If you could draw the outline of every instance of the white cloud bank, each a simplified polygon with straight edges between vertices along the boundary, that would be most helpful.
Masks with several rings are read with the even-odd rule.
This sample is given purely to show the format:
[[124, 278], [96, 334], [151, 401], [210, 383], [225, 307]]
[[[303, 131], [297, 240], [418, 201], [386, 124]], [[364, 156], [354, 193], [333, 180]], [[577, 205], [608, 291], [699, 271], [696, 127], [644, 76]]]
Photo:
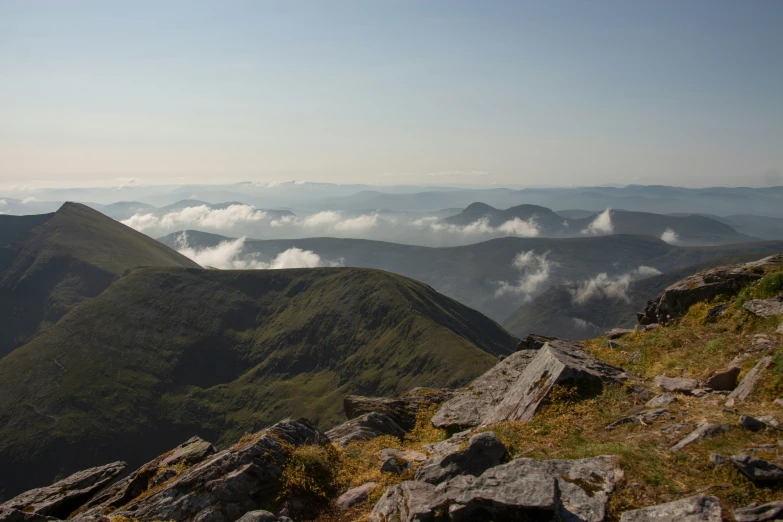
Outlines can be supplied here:
[[501, 297], [509, 294], [517, 296], [521, 296], [528, 300], [548, 281], [553, 267], [555, 263], [547, 259], [548, 253], [538, 255], [532, 250], [524, 252], [521, 252], [513, 259], [512, 266], [520, 272], [520, 278], [513, 282], [502, 281], [497, 283], [497, 288], [495, 294], [496, 297]]
[[660, 238], [667, 243], [671, 244], [675, 244], [679, 242], [679, 236], [676, 231], [668, 227], [662, 234]]
[[123, 221], [122, 223], [139, 231], [154, 229], [159, 229], [200, 227], [218, 230], [223, 229], [230, 229], [238, 224], [261, 221], [268, 216], [266, 212], [249, 205], [235, 204], [222, 209], [212, 209], [205, 205], [189, 207], [176, 211], [169, 212], [161, 216], [150, 213], [138, 213]]
[[573, 301], [577, 303], [583, 304], [594, 298], [605, 298], [619, 300], [630, 301], [627, 294], [631, 281], [638, 279], [659, 275], [661, 272], [653, 267], [641, 265], [637, 268], [627, 273], [615, 276], [610, 276], [606, 273], [601, 273], [590, 279], [577, 284], [571, 291]]
[[613, 233], [614, 229], [611, 216], [611, 209], [606, 209], [605, 211], [597, 215], [593, 221], [584, 229], [580, 232], [585, 235], [596, 235], [609, 234]]
[[410, 223], [414, 228], [426, 229], [436, 232], [444, 232], [466, 236], [497, 235], [527, 237], [537, 237], [540, 233], [540, 227], [536, 219], [532, 217], [526, 221], [519, 218], [507, 221], [497, 227], [493, 227], [489, 225], [489, 218], [482, 218], [472, 223], [463, 226], [451, 224], [441, 223], [438, 217], [424, 217], [416, 220]]
[[199, 249], [189, 246], [186, 233], [182, 233], [177, 237], [176, 246], [177, 251], [202, 266], [220, 269], [273, 269], [331, 267], [343, 266], [343, 261], [329, 262], [325, 261], [315, 252], [294, 247], [280, 253], [269, 262], [264, 262], [243, 253], [246, 238], [224, 241], [213, 247]]

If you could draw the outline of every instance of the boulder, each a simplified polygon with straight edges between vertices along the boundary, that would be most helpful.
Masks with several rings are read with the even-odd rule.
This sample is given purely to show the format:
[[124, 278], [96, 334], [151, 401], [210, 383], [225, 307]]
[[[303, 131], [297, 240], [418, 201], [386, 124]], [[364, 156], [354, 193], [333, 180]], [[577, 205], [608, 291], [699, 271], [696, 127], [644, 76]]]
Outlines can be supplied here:
[[138, 519], [143, 521], [158, 520], [192, 520], [196, 522], [227, 522], [232, 521], [251, 511], [267, 508], [276, 501], [281, 486], [280, 482], [286, 462], [286, 455], [282, 444], [297, 446], [308, 444], [329, 444], [329, 438], [306, 419], [286, 419], [250, 437], [245, 437], [233, 447], [212, 455], [202, 462], [195, 465], [153, 493], [137, 498], [111, 515]]
[[657, 376], [654, 381], [656, 385], [661, 389], [668, 392], [677, 392], [687, 394], [689, 394], [698, 387], [698, 380], [687, 378], [675, 378], [663, 376]]
[[555, 385], [575, 386], [584, 392], [599, 393], [605, 383], [620, 383], [632, 377], [620, 368], [609, 365], [583, 352], [581, 344], [573, 341], [556, 340], [548, 343], [545, 347], [539, 350], [506, 393], [502, 400], [482, 416], [482, 426], [505, 421], [529, 421]]
[[783, 468], [765, 460], [748, 455], [737, 455], [731, 457], [731, 461], [737, 469], [755, 483], [777, 483], [783, 481]]
[[[85, 503], [96, 493], [114, 481], [126, 468], [126, 462], [115, 462], [107, 465], [92, 468], [75, 473], [49, 486], [31, 490], [23, 493], [11, 499], [0, 505], [0, 510], [4, 511], [9, 520], [18, 516], [12, 512], [16, 510], [21, 512], [59, 519], [65, 519]], [[6, 518], [0, 518], [4, 522]]]
[[620, 338], [624, 336], [636, 332], [632, 329], [619, 328], [615, 328], [605, 332], [605, 336], [610, 340], [615, 340]]
[[369, 493], [377, 487], [377, 482], [369, 482], [360, 486], [349, 489], [338, 498], [335, 503], [338, 508], [344, 510], [348, 509], [367, 500]]
[[670, 393], [666, 392], [667, 393], [660, 394], [656, 396], [647, 402], [645, 406], [652, 408], [658, 408], [669, 405], [677, 400], [675, 396]]
[[269, 511], [259, 510], [247, 512], [236, 521], [239, 522], [278, 522], [278, 517]]
[[694, 442], [708, 438], [714, 437], [729, 430], [726, 426], [713, 424], [708, 422], [702, 422], [697, 427], [697, 428], [670, 448], [671, 451], [678, 452], [688, 445]]
[[760, 505], [752, 505], [744, 508], [734, 509], [733, 514], [736, 522], [769, 522], [783, 519], [783, 500], [779, 500]]
[[716, 373], [706, 380], [700, 385], [704, 388], [707, 388], [718, 391], [731, 391], [735, 389], [737, 385], [737, 380], [741, 369], [737, 367], [731, 367], [723, 371]]
[[179, 469], [173, 467], [182, 465], [189, 467], [216, 453], [214, 447], [209, 443], [198, 437], [193, 437], [169, 452], [146, 464], [125, 478], [104, 489], [82, 506], [76, 513], [76, 518], [83, 520], [93, 520], [105, 515], [130, 502], [144, 492], [171, 479], [179, 474]]
[[381, 398], [350, 395], [345, 397], [343, 403], [345, 413], [348, 419], [354, 419], [368, 413], [376, 412], [386, 415], [405, 431], [410, 431], [414, 428], [419, 410], [435, 404], [440, 404], [451, 398], [453, 394], [453, 390], [443, 389], [415, 388], [399, 398]]
[[399, 450], [391, 448], [386, 448], [380, 451], [381, 460], [389, 456], [393, 456], [408, 463], [420, 463], [427, 460], [427, 455], [418, 451], [410, 450]]
[[380, 413], [372, 412], [353, 419], [333, 428], [326, 433], [330, 440], [338, 445], [345, 446], [353, 441], [360, 440], [367, 440], [385, 435], [391, 435], [402, 439], [406, 432], [393, 420], [389, 416]]
[[613, 340], [608, 340], [607, 342], [607, 346], [611, 349], [617, 349], [623, 346], [623, 344], [617, 341]]
[[389, 473], [398, 474], [402, 473], [407, 466], [407, 462], [398, 460], [394, 455], [388, 455], [383, 457], [381, 461], [380, 471], [385, 473]]
[[719, 499], [713, 496], [695, 496], [671, 502], [626, 512], [622, 514], [620, 522], [661, 522], [665, 521], [690, 522], [722, 522], [722, 512]]
[[760, 431], [768, 428], [773, 429], [778, 429], [779, 423], [773, 416], [754, 417], [747, 415], [741, 415], [739, 422], [742, 427], [751, 431]]
[[744, 309], [761, 318], [767, 318], [779, 315], [783, 315], [783, 294], [772, 299], [760, 300], [761, 299], [747, 301], [743, 305]]
[[772, 363], [773, 359], [769, 356], [762, 358], [747, 374], [740, 383], [729, 395], [729, 399], [734, 399], [737, 401], [743, 401], [749, 397], [763, 373]]
[[423, 463], [418, 469], [415, 476], [415, 480], [438, 484], [458, 475], [470, 475], [477, 476], [492, 467], [499, 465], [507, 455], [506, 449], [493, 432], [483, 432], [471, 437], [466, 448], [443, 456], [438, 456]]
[[676, 418], [665, 408], [657, 408], [659, 409], [647, 410], [624, 417], [606, 426], [606, 430], [613, 430], [619, 426], [630, 423], [646, 424], [650, 424], [661, 418], [672, 419]]
[[535, 334], [529, 334], [518, 343], [517, 350], [537, 350], [543, 347], [546, 343], [558, 339], [555, 337], [551, 337]]
[[713, 467], [717, 467], [729, 462], [729, 459], [723, 455], [718, 453], [711, 453], [709, 457], [710, 462]]
[[461, 446], [467, 442], [471, 435], [471, 430], [467, 430], [456, 433], [444, 441], [430, 444], [423, 446], [423, 449], [429, 453], [435, 455], [445, 455], [459, 450]]
[[494, 366], [482, 375], [473, 381], [467, 389], [457, 392], [451, 400], [446, 401], [432, 419], [432, 423], [436, 428], [451, 429], [458, 429], [478, 426], [483, 423], [483, 416], [502, 401], [508, 391], [517, 380], [533, 359], [539, 354], [539, 350], [520, 350]]

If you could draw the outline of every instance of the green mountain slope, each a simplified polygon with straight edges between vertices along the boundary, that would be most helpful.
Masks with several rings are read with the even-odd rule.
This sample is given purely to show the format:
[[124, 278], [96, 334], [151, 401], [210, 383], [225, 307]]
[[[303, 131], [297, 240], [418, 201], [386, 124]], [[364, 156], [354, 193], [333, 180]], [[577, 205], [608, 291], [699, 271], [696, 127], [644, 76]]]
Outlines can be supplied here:
[[415, 386], [455, 386], [464, 384], [490, 367], [498, 355], [513, 352], [517, 341], [495, 322], [416, 281], [377, 270], [336, 268], [256, 271], [222, 271], [174, 268], [139, 268], [124, 276], [99, 296], [83, 302], [49, 330], [0, 360], [0, 483], [10, 491], [47, 483], [57, 474], [120, 458], [137, 465], [195, 434], [225, 444], [284, 417], [305, 415], [326, 428], [340, 420], [343, 396], [351, 393], [389, 395], [401, 393]]
[[[98, 295], [126, 270], [138, 266], [169, 266], [198, 267], [195, 263], [164, 245], [81, 204], [66, 203], [58, 212], [47, 216], [28, 216], [12, 220], [15, 227], [4, 232], [10, 243], [0, 248], [0, 357], [28, 341], [43, 328], [54, 323], [76, 304], [86, 298]], [[9, 216], [4, 216], [3, 225]]]

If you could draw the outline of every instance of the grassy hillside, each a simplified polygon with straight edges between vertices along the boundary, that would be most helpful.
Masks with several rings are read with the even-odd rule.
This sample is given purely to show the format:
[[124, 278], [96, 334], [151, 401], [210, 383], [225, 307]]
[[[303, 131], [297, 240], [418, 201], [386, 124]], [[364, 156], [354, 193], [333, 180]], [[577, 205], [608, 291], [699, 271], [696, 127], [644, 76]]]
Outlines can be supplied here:
[[136, 266], [169, 266], [198, 267], [195, 263], [164, 245], [83, 205], [67, 203], [57, 212], [49, 216], [31, 216], [12, 219], [14, 233], [4, 232], [13, 242], [0, 248], [0, 357], [29, 340], [39, 331], [54, 323], [76, 304], [86, 298], [98, 295], [125, 271]]
[[7, 490], [45, 484], [56, 475], [119, 458], [138, 465], [195, 434], [223, 445], [286, 416], [305, 415], [326, 428], [340, 420], [343, 396], [352, 393], [390, 395], [418, 386], [453, 386], [464, 384], [490, 367], [498, 355], [512, 352], [517, 341], [493, 321], [415, 281], [389, 273], [363, 269], [315, 269], [252, 271], [222, 271], [174, 268], [143, 268], [128, 273], [98, 297], [85, 301], [42, 335], [0, 360], [0, 481]]
[[42, 224], [52, 217], [55, 214], [41, 214], [39, 215], [13, 216], [14, 215], [0, 215], [0, 247], [5, 246], [15, 241], [31, 229]]

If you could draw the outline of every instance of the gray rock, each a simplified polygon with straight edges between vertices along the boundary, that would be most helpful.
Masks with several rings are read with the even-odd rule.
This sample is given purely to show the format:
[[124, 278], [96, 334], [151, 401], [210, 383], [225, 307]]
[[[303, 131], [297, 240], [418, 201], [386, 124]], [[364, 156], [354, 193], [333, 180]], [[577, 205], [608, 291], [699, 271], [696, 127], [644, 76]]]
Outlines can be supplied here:
[[722, 316], [730, 307], [730, 303], [718, 305], [709, 309], [707, 313], [707, 318], [708, 322], [714, 322], [718, 320], [720, 316]]
[[399, 484], [389, 487], [375, 505], [370, 516], [370, 522], [415, 522], [433, 521], [435, 512], [445, 501], [436, 492], [436, 486], [424, 482], [414, 481], [404, 481]]
[[783, 322], [781, 322], [778, 326], [776, 330], [776, 333], [783, 334]]
[[24, 513], [30, 513], [64, 520], [95, 494], [113, 481], [125, 470], [126, 466], [125, 462], [115, 462], [107, 465], [92, 468], [78, 472], [49, 486], [31, 490], [23, 493], [11, 499], [0, 505], [0, 509], [9, 511], [9, 518], [12, 511], [17, 510]]
[[306, 444], [328, 444], [329, 440], [326, 435], [305, 419], [287, 419], [238, 443], [230, 448], [215, 454], [190, 468], [156, 492], [142, 498], [135, 499], [122, 509], [114, 512], [112, 516], [123, 516], [140, 520], [188, 520], [208, 522], [228, 522], [239, 518], [248, 512], [266, 508], [274, 502], [280, 490], [280, 481], [286, 461], [282, 443], [298, 446]]
[[338, 445], [345, 446], [353, 441], [362, 440], [367, 440], [386, 435], [391, 435], [402, 439], [406, 432], [398, 425], [391, 418], [384, 414], [372, 412], [350, 420], [340, 425], [333, 428], [326, 433], [330, 440]]
[[744, 401], [749, 397], [763, 373], [771, 364], [773, 359], [769, 356], [762, 358], [747, 374], [740, 383], [729, 395], [729, 399], [734, 399], [737, 401]]
[[716, 373], [701, 384], [702, 387], [718, 391], [731, 391], [735, 389], [737, 385], [737, 380], [741, 369], [737, 367], [731, 367], [726, 370]]
[[406, 462], [398, 460], [396, 456], [388, 455], [382, 459], [380, 469], [381, 472], [389, 473], [398, 474], [402, 473], [407, 466]]
[[269, 511], [259, 510], [247, 512], [236, 521], [239, 522], [278, 522], [278, 517]]
[[744, 309], [759, 317], [766, 318], [772, 317], [778, 315], [783, 315], [783, 296], [778, 296], [777, 298], [762, 300], [754, 300], [748, 301], [743, 304]]
[[445, 455], [459, 450], [462, 445], [468, 441], [471, 435], [471, 430], [467, 430], [456, 433], [449, 438], [443, 441], [426, 445], [422, 447], [427, 452], [434, 455]]
[[761, 505], [754, 505], [743, 508], [735, 509], [733, 513], [736, 522], [769, 522], [783, 520], [783, 500], [779, 500]]
[[558, 339], [555, 337], [551, 337], [535, 334], [529, 334], [518, 343], [517, 350], [537, 350], [543, 347], [546, 343]]
[[711, 453], [709, 457], [710, 463], [715, 467], [728, 463], [729, 459], [725, 456], [721, 454], [715, 453]]
[[620, 342], [614, 340], [610, 340], [606, 342], [608, 343], [607, 344], [610, 349], [617, 349], [623, 346], [624, 345]]
[[669, 405], [677, 400], [675, 396], [670, 393], [666, 392], [667, 393], [660, 394], [656, 396], [646, 403], [646, 406], [650, 408], [658, 408]]
[[753, 431], [760, 431], [768, 428], [773, 429], [778, 429], [779, 422], [772, 416], [766, 416], [757, 418], [746, 415], [741, 415], [739, 422], [743, 428]]
[[458, 475], [470, 475], [477, 476], [492, 467], [499, 465], [507, 454], [506, 449], [493, 432], [483, 432], [471, 437], [467, 447], [463, 450], [454, 452], [444, 456], [439, 456], [424, 462], [418, 469], [415, 476], [415, 480], [438, 484]]
[[597, 393], [603, 388], [604, 383], [621, 383], [632, 377], [621, 369], [607, 364], [583, 352], [581, 344], [573, 341], [556, 340], [549, 343], [539, 351], [505, 395], [502, 401], [483, 415], [482, 426], [507, 421], [529, 421], [555, 385], [574, 385], [581, 389]]
[[360, 486], [350, 489], [344, 493], [337, 499], [335, 503], [338, 508], [344, 510], [348, 509], [367, 500], [369, 493], [377, 487], [377, 482], [369, 482]]
[[697, 428], [670, 448], [671, 451], [678, 452], [688, 445], [694, 442], [708, 438], [714, 437], [728, 431], [727, 426], [713, 424], [708, 422], [702, 422], [697, 427]]
[[605, 331], [605, 336], [610, 340], [614, 340], [635, 332], [635, 330], [631, 329], [619, 328], [615, 328], [606, 332]]
[[722, 522], [722, 512], [719, 499], [713, 496], [695, 496], [667, 503], [622, 513], [620, 522], [662, 522], [666, 521], [689, 522]]
[[620, 419], [606, 426], [606, 430], [613, 430], [619, 426], [630, 423], [646, 424], [650, 424], [661, 418], [672, 419], [676, 418], [665, 408], [657, 408], [659, 409], [647, 410], [630, 415]]
[[386, 448], [380, 451], [381, 458], [383, 459], [389, 456], [393, 456], [408, 463], [420, 463], [427, 460], [427, 455], [418, 451], [410, 450], [399, 450], [391, 448]]
[[349, 420], [374, 412], [386, 415], [405, 431], [414, 429], [418, 413], [422, 408], [426, 408], [434, 404], [440, 404], [448, 400], [453, 396], [454, 391], [446, 389], [415, 388], [399, 398], [385, 398], [367, 397], [351, 395], [344, 398], [343, 404], [346, 415]]
[[686, 423], [673, 423], [675, 424], [668, 425], [660, 428], [660, 431], [665, 432], [677, 432], [682, 431], [693, 428], [693, 425]]
[[737, 469], [755, 483], [774, 483], [783, 481], [783, 468], [780, 467], [768, 461], [748, 455], [737, 455], [731, 457], [731, 461]]
[[687, 378], [675, 378], [663, 376], [657, 376], [654, 381], [657, 386], [663, 390], [669, 392], [676, 392], [689, 394], [698, 387], [698, 380]]
[[0, 506], [0, 521], [5, 522], [60, 522], [59, 519], [32, 512], [25, 512], [11, 508], [4, 508]]
[[433, 416], [432, 421], [434, 427], [446, 429], [457, 429], [478, 426], [482, 424], [484, 415], [502, 401], [508, 391], [539, 352], [538, 350], [520, 350], [494, 366], [482, 375], [473, 381], [467, 389], [457, 392], [453, 398], [444, 403], [438, 412]]

